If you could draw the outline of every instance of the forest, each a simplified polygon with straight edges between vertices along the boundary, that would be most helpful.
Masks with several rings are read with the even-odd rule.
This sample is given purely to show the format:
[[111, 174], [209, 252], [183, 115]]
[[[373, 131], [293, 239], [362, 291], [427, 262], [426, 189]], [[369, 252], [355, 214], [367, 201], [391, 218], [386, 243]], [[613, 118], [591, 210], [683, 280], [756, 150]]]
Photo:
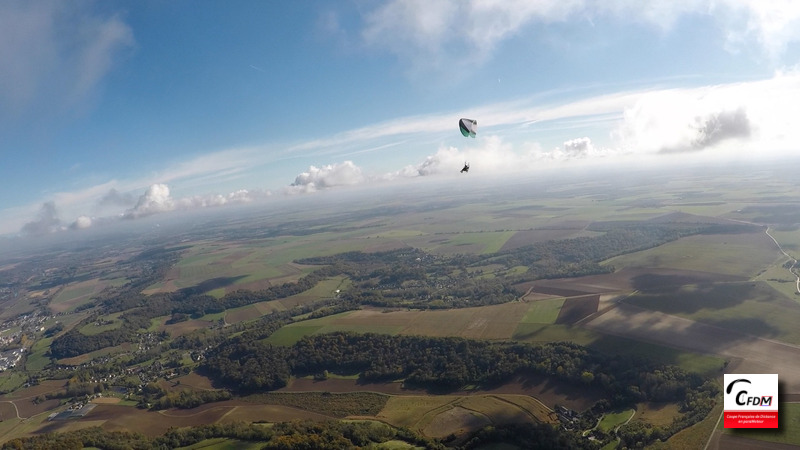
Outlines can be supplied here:
[[637, 429], [622, 430], [622, 436], [629, 432], [631, 441], [663, 439], [705, 418], [714, 406], [719, 389], [713, 381], [674, 366], [655, 364], [641, 358], [629, 356], [609, 356], [572, 343], [564, 342], [538, 345], [507, 342], [493, 342], [455, 338], [439, 338], [347, 333], [332, 333], [305, 337], [289, 349], [246, 339], [234, 338], [220, 345], [198, 369], [221, 384], [244, 393], [272, 390], [285, 386], [291, 376], [313, 375], [326, 371], [339, 374], [358, 374], [363, 381], [374, 382], [401, 380], [410, 387], [425, 388], [438, 393], [454, 391], [468, 385], [489, 386], [509, 381], [513, 376], [542, 375], [581, 386], [601, 389], [608, 400], [602, 400], [592, 412], [598, 417], [609, 408], [629, 407], [644, 401], [680, 403], [682, 414], [669, 427], [647, 429], [644, 438]]
[[437, 440], [425, 438], [405, 428], [395, 428], [378, 422], [350, 422], [332, 421], [320, 422], [299, 421], [278, 423], [268, 427], [263, 424], [238, 422], [172, 429], [162, 436], [153, 438], [137, 433], [104, 430], [98, 426], [64, 433], [50, 433], [14, 439], [3, 444], [0, 449], [28, 449], [32, 450], [55, 449], [77, 449], [92, 447], [107, 450], [141, 450], [172, 449], [190, 446], [208, 439], [225, 438], [248, 442], [263, 443], [262, 449], [301, 449], [315, 450], [357, 448], [394, 440], [398, 440], [424, 449], [441, 450], [447, 448]]

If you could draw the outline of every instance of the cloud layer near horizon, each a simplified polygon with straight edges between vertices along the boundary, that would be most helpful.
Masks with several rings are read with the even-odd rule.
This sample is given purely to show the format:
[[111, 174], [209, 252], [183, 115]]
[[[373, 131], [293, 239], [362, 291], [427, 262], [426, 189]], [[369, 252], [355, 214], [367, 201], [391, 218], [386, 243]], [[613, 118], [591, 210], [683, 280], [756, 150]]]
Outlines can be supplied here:
[[[690, 88], [618, 92], [555, 105], [542, 105], [524, 101], [480, 107], [471, 112], [481, 119], [478, 139], [458, 139], [456, 145], [448, 144], [435, 136], [457, 133], [451, 113], [407, 118], [344, 132], [327, 140], [313, 140], [287, 147], [283, 154], [292, 156], [301, 148], [306, 157], [325, 161], [296, 175], [290, 184], [288, 178], [278, 194], [296, 194], [424, 176], [453, 175], [468, 160], [472, 166], [471, 176], [507, 174], [578, 160], [587, 162], [641, 156], [681, 157], [687, 153], [724, 156], [759, 157], [778, 156], [794, 150], [800, 137], [794, 118], [800, 115], [800, 72], [780, 73], [767, 80]], [[271, 193], [265, 190], [235, 189], [226, 194], [174, 197], [171, 187], [202, 186], [226, 173], [258, 172], [276, 158], [253, 147], [206, 154], [165, 169], [159, 174], [123, 183], [111, 181], [78, 191], [59, 193], [27, 209], [29, 221], [17, 226], [25, 234], [36, 234], [43, 230], [84, 229], [103, 222], [102, 217], [122, 217], [133, 219], [159, 213], [247, 202], [268, 197]], [[429, 149], [428, 155], [392, 171], [378, 173], [353, 155], [368, 161], [371, 153], [391, 152], [417, 146]], [[548, 130], [557, 130], [556, 136], [573, 135], [560, 144], [545, 148], [539, 139]], [[64, 228], [56, 211], [66, 211], [65, 217], [73, 217]], [[371, 149], [364, 153], [353, 149]]]

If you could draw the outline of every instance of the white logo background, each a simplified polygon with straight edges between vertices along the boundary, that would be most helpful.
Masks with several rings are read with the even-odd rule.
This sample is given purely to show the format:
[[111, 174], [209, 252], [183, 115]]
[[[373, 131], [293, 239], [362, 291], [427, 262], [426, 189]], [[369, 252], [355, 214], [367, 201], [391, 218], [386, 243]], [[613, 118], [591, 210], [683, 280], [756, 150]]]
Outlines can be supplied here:
[[[724, 383], [723, 390], [725, 411], [778, 411], [778, 374], [724, 374]], [[771, 403], [767, 406], [752, 403], [760, 403], [762, 398], [772, 396]], [[737, 397], [740, 401], [746, 403], [743, 405], [737, 404]], [[731, 383], [734, 383], [729, 394], [728, 390]], [[749, 398], [758, 398], [750, 401], [751, 404], [747, 404]], [[748, 380], [750, 383], [743, 381], [735, 381], [738, 380]]]

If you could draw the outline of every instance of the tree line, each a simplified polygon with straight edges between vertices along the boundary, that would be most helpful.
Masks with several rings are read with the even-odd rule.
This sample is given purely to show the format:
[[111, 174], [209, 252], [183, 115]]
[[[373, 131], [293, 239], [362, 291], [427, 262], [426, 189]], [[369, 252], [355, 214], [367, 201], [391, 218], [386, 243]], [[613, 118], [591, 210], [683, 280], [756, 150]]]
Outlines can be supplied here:
[[538, 345], [519, 343], [481, 341], [450, 337], [444, 338], [345, 333], [306, 336], [291, 347], [273, 346], [267, 343], [235, 338], [217, 347], [199, 369], [217, 382], [246, 393], [277, 389], [286, 385], [290, 377], [311, 375], [327, 371], [340, 374], [357, 374], [364, 382], [377, 382], [403, 380], [406, 385], [441, 392], [459, 389], [466, 385], [490, 385], [506, 382], [518, 375], [533, 374], [543, 375], [581, 386], [590, 386], [603, 390], [607, 399], [595, 414], [602, 414], [603, 410], [648, 401], [681, 403], [683, 415], [670, 427], [665, 428], [660, 436], [669, 435], [703, 419], [713, 407], [719, 390], [712, 381], [675, 366], [656, 364], [635, 356], [609, 356], [569, 342], [550, 343]]
[[115, 431], [109, 431], [96, 427], [61, 433], [49, 433], [13, 439], [1, 445], [3, 450], [20, 449], [77, 449], [92, 447], [108, 450], [154, 450], [184, 448], [208, 439], [223, 438], [264, 444], [263, 449], [283, 449], [336, 450], [346, 448], [360, 448], [391, 441], [402, 441], [413, 446], [431, 450], [442, 450], [447, 448], [437, 440], [424, 437], [406, 428], [397, 428], [378, 422], [296, 421], [277, 423], [270, 427], [263, 424], [238, 422], [169, 429], [163, 436], [149, 437], [139, 433]]

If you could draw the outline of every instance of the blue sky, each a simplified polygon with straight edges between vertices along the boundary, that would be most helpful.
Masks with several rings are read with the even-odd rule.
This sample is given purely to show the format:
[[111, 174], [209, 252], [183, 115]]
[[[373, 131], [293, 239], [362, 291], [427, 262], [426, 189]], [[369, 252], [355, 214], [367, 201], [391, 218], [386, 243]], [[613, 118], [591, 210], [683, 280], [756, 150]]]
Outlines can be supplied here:
[[[0, 235], [61, 232], [183, 209], [214, 207], [351, 186], [368, 186], [416, 178], [457, 176], [463, 160], [471, 161], [470, 177], [495, 176], [521, 170], [553, 170], [563, 165], [598, 164], [618, 166], [787, 156], [797, 149], [800, 96], [800, 6], [793, 1], [725, 0], [647, 1], [612, 0], [468, 1], [449, 0], [363, 1], [9, 1], [0, 2], [0, 192]], [[456, 129], [460, 116], [479, 120], [478, 138], [465, 140]]]

